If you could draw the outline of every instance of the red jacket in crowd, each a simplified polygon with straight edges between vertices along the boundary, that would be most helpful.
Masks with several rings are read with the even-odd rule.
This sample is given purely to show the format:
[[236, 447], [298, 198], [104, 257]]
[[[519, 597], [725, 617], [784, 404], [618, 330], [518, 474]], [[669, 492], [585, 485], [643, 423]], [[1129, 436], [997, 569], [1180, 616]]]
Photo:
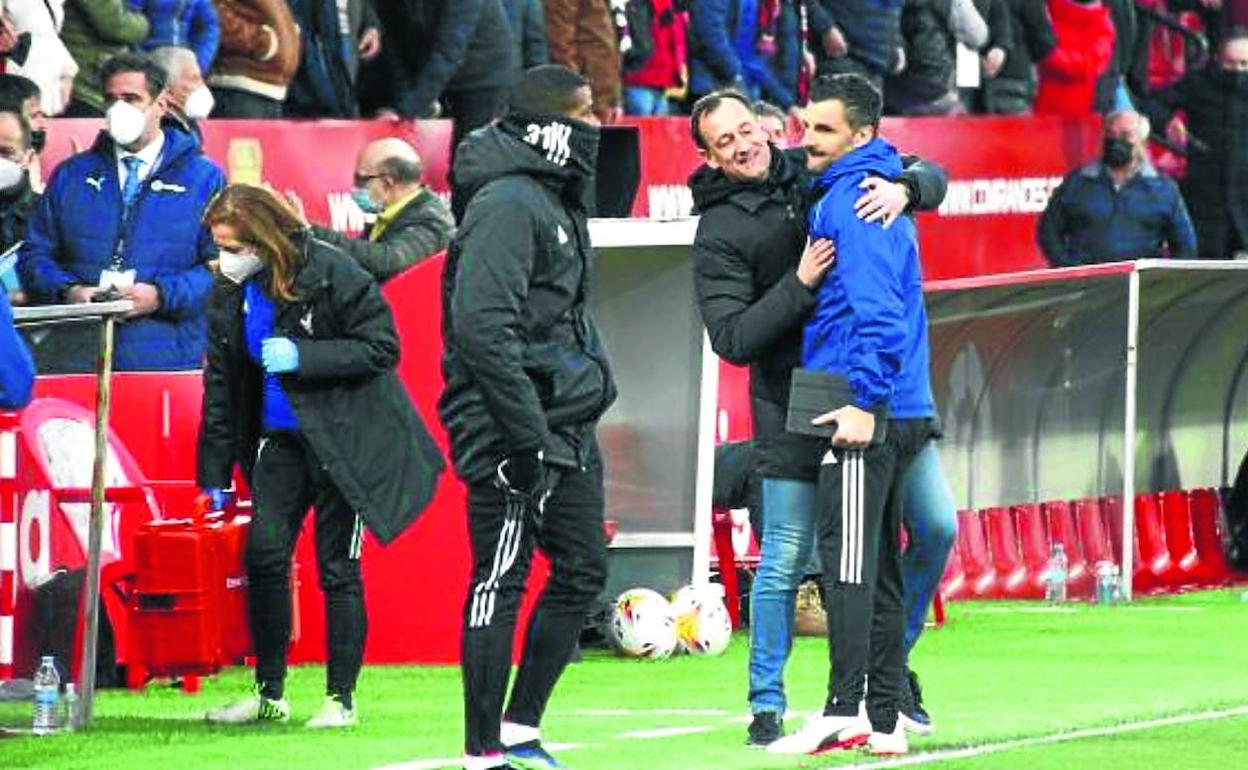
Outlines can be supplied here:
[[1115, 31], [1109, 9], [1098, 0], [1079, 2], [1075, 0], [1046, 0], [1057, 41], [1056, 48], [1038, 65], [1039, 87], [1034, 108], [1036, 113], [1078, 116], [1092, 113], [1097, 80], [1107, 71], [1114, 49]]
[[624, 73], [622, 80], [627, 85], [665, 90], [682, 85], [686, 78], [687, 56], [686, 41], [687, 13], [676, 10], [674, 0], [651, 0], [653, 19], [650, 29], [654, 44], [654, 52], [647, 63], [636, 71]]

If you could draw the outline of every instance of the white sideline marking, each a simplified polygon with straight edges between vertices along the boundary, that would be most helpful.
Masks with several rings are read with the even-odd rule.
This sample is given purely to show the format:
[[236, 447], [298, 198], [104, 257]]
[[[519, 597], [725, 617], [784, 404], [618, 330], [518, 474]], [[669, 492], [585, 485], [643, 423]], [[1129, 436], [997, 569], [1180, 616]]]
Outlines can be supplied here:
[[734, 712], [723, 709], [588, 709], [569, 712], [573, 715], [585, 717], [659, 716], [692, 716], [725, 717]]
[[[462, 767], [463, 757], [418, 760], [393, 764], [374, 768], [374, 770], [441, 770], [445, 768], [457, 770]], [[548, 751], [559, 752], [587, 748], [590, 744], [552, 743], [544, 743], [543, 745]]]
[[615, 737], [630, 739], [647, 739], [673, 737], [711, 732], [719, 729], [714, 726], [693, 726], [689, 727], [683, 727], [663, 728], [651, 730], [620, 733]]
[[1138, 722], [1130, 722], [1106, 727], [1078, 730], [1031, 738], [1018, 739], [957, 749], [931, 751], [895, 759], [840, 766], [835, 770], [867, 770], [871, 768], [891, 768], [926, 764], [954, 759], [968, 758], [1022, 748], [1048, 745], [1089, 738], [1103, 737], [1144, 730], [1203, 721], [1248, 716], [1248, 705], [1230, 709], [1195, 713]]
[[[1053, 607], [986, 607], [966, 610], [968, 614], [1072, 614], [1079, 611], [1074, 607], [1051, 606]], [[1139, 606], [1127, 604], [1113, 606], [1107, 610], [1114, 612], [1153, 612], [1184, 613], [1201, 612], [1205, 611], [1206, 607], [1164, 606]]]

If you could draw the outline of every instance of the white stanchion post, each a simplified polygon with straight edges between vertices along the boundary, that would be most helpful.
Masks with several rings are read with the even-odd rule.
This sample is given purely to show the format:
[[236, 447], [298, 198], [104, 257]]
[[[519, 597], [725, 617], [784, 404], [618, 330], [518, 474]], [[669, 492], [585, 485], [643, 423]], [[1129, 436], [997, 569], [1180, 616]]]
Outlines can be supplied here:
[[1124, 600], [1131, 600], [1133, 593], [1132, 579], [1134, 567], [1134, 517], [1135, 503], [1137, 398], [1140, 288], [1140, 273], [1138, 265], [1128, 276], [1127, 337], [1125, 371], [1123, 456], [1122, 515], [1122, 551], [1121, 558], [1122, 592]]

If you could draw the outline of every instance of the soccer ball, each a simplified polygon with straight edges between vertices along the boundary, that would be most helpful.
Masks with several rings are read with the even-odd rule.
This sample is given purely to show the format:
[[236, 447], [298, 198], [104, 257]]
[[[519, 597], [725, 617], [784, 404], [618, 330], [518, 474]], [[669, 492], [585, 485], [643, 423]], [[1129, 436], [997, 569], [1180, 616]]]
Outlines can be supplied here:
[[670, 604], [663, 596], [651, 589], [635, 588], [624, 592], [617, 598], [611, 620], [611, 632], [617, 648], [626, 655], [632, 657], [659, 659], [668, 657], [677, 646], [675, 623]]
[[690, 585], [680, 589], [673, 595], [671, 604], [675, 617], [677, 638], [682, 647], [692, 655], [718, 655], [724, 652], [730, 642], [732, 633], [731, 620], [724, 602], [721, 588], [717, 586], [696, 586]]

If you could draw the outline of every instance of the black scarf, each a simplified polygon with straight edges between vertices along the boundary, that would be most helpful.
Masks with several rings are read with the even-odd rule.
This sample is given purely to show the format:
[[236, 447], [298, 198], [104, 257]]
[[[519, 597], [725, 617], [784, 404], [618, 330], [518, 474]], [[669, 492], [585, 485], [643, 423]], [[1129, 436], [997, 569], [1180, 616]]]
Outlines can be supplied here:
[[555, 114], [528, 114], [513, 112], [501, 119], [499, 125], [503, 132], [531, 146], [549, 163], [584, 178], [592, 177], [595, 171], [600, 134], [598, 127], [582, 121]]

